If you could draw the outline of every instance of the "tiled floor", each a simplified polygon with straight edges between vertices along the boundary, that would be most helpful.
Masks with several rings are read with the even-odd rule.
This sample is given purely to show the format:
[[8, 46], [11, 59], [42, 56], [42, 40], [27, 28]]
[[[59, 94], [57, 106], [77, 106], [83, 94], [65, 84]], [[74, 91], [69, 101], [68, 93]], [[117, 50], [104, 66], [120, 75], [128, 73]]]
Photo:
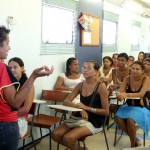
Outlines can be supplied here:
[[[121, 150], [125, 148], [129, 148], [130, 146], [130, 142], [128, 136], [124, 135], [123, 136], [119, 142], [115, 147], [113, 146], [114, 138], [114, 131], [115, 131], [113, 127], [111, 128], [106, 132], [110, 150]], [[95, 135], [89, 137], [89, 138], [86, 139], [86, 146], [87, 146], [89, 150], [107, 150], [104, 138], [104, 135], [100, 133]], [[37, 143], [37, 149], [40, 150], [49, 150], [49, 137], [45, 137], [38, 145]], [[56, 149], [57, 144], [54, 142], [52, 142], [52, 150], [56, 150], [57, 148]], [[146, 142], [146, 146], [149, 146], [150, 144], [150, 139], [147, 139]], [[138, 130], [138, 135], [137, 135], [139, 138], [142, 133], [142, 131]], [[61, 146], [60, 146], [59, 150], [65, 150], [65, 147]], [[31, 150], [34, 150], [34, 148], [31, 148]]]

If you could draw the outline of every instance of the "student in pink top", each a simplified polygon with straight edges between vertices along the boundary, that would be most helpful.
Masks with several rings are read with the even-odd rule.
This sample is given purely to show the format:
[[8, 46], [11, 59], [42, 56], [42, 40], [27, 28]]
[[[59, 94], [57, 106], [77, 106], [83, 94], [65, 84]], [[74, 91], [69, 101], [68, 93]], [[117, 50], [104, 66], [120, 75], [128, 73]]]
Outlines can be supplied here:
[[[26, 99], [28, 95], [32, 88], [32, 86], [37, 77], [47, 76], [53, 73], [53, 67], [50, 69], [46, 66], [41, 67], [34, 70], [27, 81], [25, 83], [20, 89], [17, 93], [15, 86], [15, 85], [18, 84], [17, 80], [15, 79], [10, 70], [4, 63], [0, 62], [0, 150], [17, 150], [18, 148], [19, 137], [18, 118], [18, 112], [17, 110], [20, 106]], [[9, 41], [9, 33], [10, 31], [3, 26], [0, 26], [0, 59], [6, 59], [9, 51], [10, 50]]]
[[[32, 87], [29, 94], [28, 95], [25, 101], [20, 106], [18, 110], [18, 121], [20, 137], [22, 138], [27, 132], [28, 128], [28, 123], [26, 117], [27, 119], [28, 113], [32, 105], [34, 97], [34, 86], [32, 86]], [[28, 78], [27, 78], [24, 67], [24, 63], [20, 58], [16, 57], [12, 58], [11, 58], [8, 63], [9, 68], [11, 69], [12, 73], [17, 80], [20, 84], [20, 88], [21, 88]]]

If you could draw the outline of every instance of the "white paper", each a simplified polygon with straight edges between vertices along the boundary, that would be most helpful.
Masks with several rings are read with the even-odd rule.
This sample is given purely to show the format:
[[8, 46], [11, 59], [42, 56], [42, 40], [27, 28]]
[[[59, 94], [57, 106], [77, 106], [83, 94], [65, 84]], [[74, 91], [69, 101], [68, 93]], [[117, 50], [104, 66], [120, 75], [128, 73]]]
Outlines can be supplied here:
[[91, 44], [91, 32], [84, 32], [84, 38], [83, 41], [84, 39], [84, 44]]
[[78, 111], [82, 111], [82, 109], [80, 109], [72, 107], [61, 105], [47, 105], [48, 107], [62, 110], [69, 111], [76, 111], [74, 112]]

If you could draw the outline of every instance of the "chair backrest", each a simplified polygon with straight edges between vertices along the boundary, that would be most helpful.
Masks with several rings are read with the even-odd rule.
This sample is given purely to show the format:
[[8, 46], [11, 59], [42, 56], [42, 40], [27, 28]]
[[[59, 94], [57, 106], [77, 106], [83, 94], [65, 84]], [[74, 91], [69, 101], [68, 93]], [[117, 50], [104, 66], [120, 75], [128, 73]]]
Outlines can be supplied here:
[[33, 102], [31, 107], [28, 113], [29, 114], [34, 115], [35, 111], [35, 103]]
[[58, 102], [63, 102], [65, 99], [69, 94], [69, 93], [64, 91], [58, 90], [42, 90], [41, 99], [53, 101]]

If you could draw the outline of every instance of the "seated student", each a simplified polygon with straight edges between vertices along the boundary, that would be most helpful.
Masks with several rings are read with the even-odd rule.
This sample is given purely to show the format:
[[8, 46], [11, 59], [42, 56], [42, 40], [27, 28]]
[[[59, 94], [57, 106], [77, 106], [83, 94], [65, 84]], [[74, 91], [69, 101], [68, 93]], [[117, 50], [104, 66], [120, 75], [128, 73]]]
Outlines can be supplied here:
[[141, 52], [139, 52], [138, 56], [138, 60], [142, 62], [143, 62], [145, 58], [145, 54], [142, 50]]
[[135, 61], [134, 56], [129, 56], [128, 58], [127, 65], [130, 69], [131, 68], [134, 61]]
[[[72, 150], [80, 150], [84, 149], [78, 146], [77, 140], [87, 135], [95, 134], [96, 133], [101, 131], [101, 128], [103, 124], [104, 118], [104, 116], [108, 115], [109, 111], [108, 102], [108, 91], [105, 84], [102, 82], [99, 83], [98, 79], [95, 77], [99, 67], [98, 63], [97, 63], [93, 61], [86, 61], [83, 66], [82, 68], [82, 72], [85, 79], [86, 80], [80, 83], [75, 87], [70, 95], [65, 99], [64, 104], [64, 105], [69, 106], [71, 106], [77, 108], [81, 108], [84, 110], [80, 112], [81, 117], [85, 120], [84, 125], [80, 127], [70, 128], [65, 122], [58, 127], [53, 130], [52, 135], [53, 140], [63, 145]], [[81, 102], [77, 104], [72, 103], [73, 99], [79, 94], [80, 94], [81, 99]], [[97, 93], [94, 99], [93, 105], [89, 107], [94, 92], [93, 92], [96, 87], [98, 87]]]
[[[148, 79], [144, 74], [143, 76], [144, 67], [143, 63], [139, 61], [135, 61], [132, 66], [131, 71], [131, 75], [126, 77], [125, 78], [121, 86], [118, 91], [117, 99], [121, 101], [127, 97], [131, 97], [126, 100], [126, 104], [119, 108], [119, 109], [116, 114], [117, 118], [117, 122], [119, 126], [130, 138], [131, 143], [131, 147], [136, 147], [141, 143], [138, 138], [136, 138], [136, 124], [144, 131], [147, 136], [150, 129], [150, 112], [147, 108], [142, 106], [143, 104], [142, 99], [146, 92], [146, 91], [148, 84]], [[137, 98], [138, 96], [141, 100], [140, 102], [136, 99], [135, 101], [134, 98]]]
[[149, 81], [147, 91], [146, 93], [147, 103], [149, 99], [149, 104], [148, 102], [150, 108], [150, 58], [146, 58], [144, 61], [144, 75], [148, 77], [149, 79]]
[[[73, 57], [72, 57], [68, 59], [66, 63], [66, 71], [65, 73], [61, 73], [58, 78], [55, 85], [55, 89], [58, 90], [65, 90], [72, 91], [75, 86], [79, 83], [83, 81], [84, 79], [83, 75], [78, 72], [79, 70], [79, 64], [77, 59]], [[76, 97], [74, 101], [75, 103], [79, 102], [80, 98], [78, 95], [77, 98]]]
[[103, 58], [103, 67], [100, 68], [98, 74], [99, 72], [98, 76], [100, 80], [104, 82], [108, 87], [109, 85], [109, 84], [112, 80], [112, 69], [111, 64], [112, 66], [112, 61], [111, 57], [107, 56], [106, 56], [104, 57]]
[[[118, 56], [118, 67], [113, 69], [112, 72], [113, 85], [111, 85], [109, 86], [110, 94], [110, 95], [112, 94], [113, 96], [114, 91], [118, 91], [117, 90], [121, 85], [125, 77], [129, 75], [129, 69], [126, 64], [127, 64], [128, 59], [128, 55], [125, 53], [120, 53]], [[111, 99], [110, 102], [111, 106], [110, 104], [110, 108], [111, 112], [114, 112], [115, 114], [117, 106], [116, 103], [117, 105], [117, 100], [115, 99]], [[119, 101], [119, 105], [121, 105], [124, 103], [120, 102]]]
[[111, 85], [111, 88], [114, 90], [118, 89], [122, 83], [125, 77], [129, 75], [129, 69], [126, 65], [128, 60], [128, 55], [125, 53], [120, 53], [118, 56], [118, 67], [113, 69], [112, 72], [113, 85]]
[[112, 56], [113, 63], [112, 63], [111, 67], [113, 68], [118, 67], [118, 56], [119, 54], [118, 53], [114, 53]]
[[149, 77], [150, 80], [150, 58], [148, 58], [144, 60], [144, 74]]
[[[28, 128], [28, 123], [26, 119], [28, 115], [28, 113], [32, 105], [34, 97], [34, 87], [32, 87], [29, 94], [28, 95], [25, 101], [21, 105], [18, 110], [18, 121], [20, 137], [22, 138], [27, 132]], [[27, 77], [25, 73], [24, 67], [24, 63], [20, 58], [16, 57], [12, 58], [11, 58], [8, 63], [9, 68], [11, 69], [12, 73], [17, 80], [20, 84], [20, 89], [26, 81], [27, 79]]]

